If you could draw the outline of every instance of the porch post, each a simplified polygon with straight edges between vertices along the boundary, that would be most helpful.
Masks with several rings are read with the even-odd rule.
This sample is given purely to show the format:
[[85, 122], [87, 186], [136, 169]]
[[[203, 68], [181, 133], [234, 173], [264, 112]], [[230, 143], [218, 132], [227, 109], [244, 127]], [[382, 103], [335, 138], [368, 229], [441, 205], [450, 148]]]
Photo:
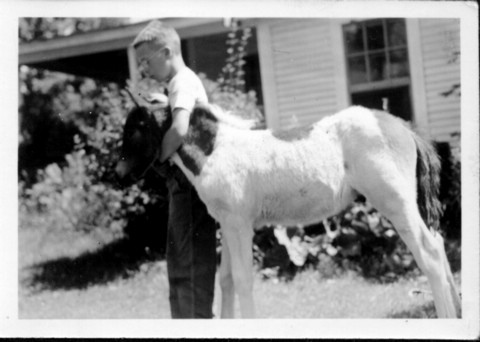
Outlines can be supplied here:
[[422, 52], [422, 47], [420, 26], [419, 19], [413, 18], [407, 18], [406, 23], [407, 41], [410, 72], [413, 115], [413, 121], [419, 131], [429, 137], [430, 135], [428, 120], [428, 110], [426, 100], [426, 96], [424, 70], [424, 66]]
[[127, 49], [128, 62], [129, 70], [129, 77], [133, 87], [135, 88], [139, 79], [139, 74], [137, 65], [136, 61], [135, 52], [133, 46], [129, 45]]
[[257, 31], [258, 49], [260, 66], [262, 89], [264, 104], [265, 119], [267, 128], [272, 129], [279, 129], [279, 116], [277, 104], [277, 97], [275, 77], [275, 70], [273, 60], [273, 43], [271, 37], [269, 24], [268, 22], [260, 21], [257, 26]]

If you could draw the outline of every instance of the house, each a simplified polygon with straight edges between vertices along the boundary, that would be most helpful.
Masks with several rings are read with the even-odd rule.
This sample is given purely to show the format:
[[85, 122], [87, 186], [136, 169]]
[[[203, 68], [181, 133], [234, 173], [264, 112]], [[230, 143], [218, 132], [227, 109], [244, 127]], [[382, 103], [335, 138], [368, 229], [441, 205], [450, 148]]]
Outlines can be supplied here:
[[[374, 18], [359, 19], [301, 18], [245, 18], [240, 20], [243, 26], [253, 27], [253, 36], [248, 45], [245, 69], [247, 89], [255, 90], [264, 110], [267, 127], [276, 129], [308, 124], [353, 104], [359, 104], [376, 108], [388, 107], [392, 113], [411, 121], [424, 134], [437, 141], [454, 142], [452, 135], [460, 131], [460, 65], [458, 56], [460, 51], [460, 19]], [[133, 50], [129, 45], [138, 32], [145, 26], [145, 21], [113, 29], [93, 32], [20, 45], [18, 63], [49, 69], [121, 82], [138, 74]], [[175, 27], [182, 38], [182, 48], [187, 63], [195, 72], [204, 72], [209, 78], [216, 79], [225, 59], [225, 42], [229, 27], [227, 18], [167, 18], [162, 20]]]

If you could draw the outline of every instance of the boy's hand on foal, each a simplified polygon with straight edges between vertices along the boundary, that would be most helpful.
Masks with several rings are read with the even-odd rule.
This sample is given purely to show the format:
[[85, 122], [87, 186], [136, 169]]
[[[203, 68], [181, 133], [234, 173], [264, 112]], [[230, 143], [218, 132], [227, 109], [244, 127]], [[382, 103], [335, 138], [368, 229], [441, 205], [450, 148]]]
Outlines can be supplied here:
[[150, 93], [146, 99], [150, 104], [155, 106], [156, 107], [160, 108], [164, 108], [168, 107], [169, 101], [167, 96], [161, 93]]

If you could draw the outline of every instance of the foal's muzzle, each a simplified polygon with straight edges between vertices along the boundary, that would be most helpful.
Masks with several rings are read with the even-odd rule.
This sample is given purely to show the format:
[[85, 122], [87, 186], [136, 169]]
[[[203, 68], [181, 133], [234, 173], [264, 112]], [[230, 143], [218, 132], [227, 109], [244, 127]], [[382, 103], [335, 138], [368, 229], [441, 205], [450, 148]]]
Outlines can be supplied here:
[[128, 161], [124, 158], [122, 158], [122, 159], [118, 161], [116, 166], [115, 169], [116, 179], [118, 183], [122, 186], [127, 186], [132, 184], [137, 181], [136, 180], [134, 176], [133, 178], [133, 173], [132, 171], [133, 167], [133, 163]]

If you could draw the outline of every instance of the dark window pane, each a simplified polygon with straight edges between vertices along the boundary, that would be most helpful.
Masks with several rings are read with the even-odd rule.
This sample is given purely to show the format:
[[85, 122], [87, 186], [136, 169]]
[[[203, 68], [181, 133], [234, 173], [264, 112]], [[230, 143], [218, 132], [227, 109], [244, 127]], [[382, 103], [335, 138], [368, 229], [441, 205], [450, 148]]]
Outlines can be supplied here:
[[348, 25], [344, 27], [345, 37], [347, 52], [349, 54], [358, 52], [362, 52], [364, 49], [364, 44], [363, 40], [362, 27], [356, 24], [351, 24], [353, 25]]
[[361, 105], [370, 108], [383, 109], [383, 99], [388, 99], [389, 112], [406, 120], [411, 120], [412, 116], [412, 111], [410, 97], [410, 87], [408, 86], [399, 87], [355, 93], [351, 95], [351, 103], [354, 105]]
[[388, 43], [390, 47], [401, 46], [406, 45], [406, 34], [405, 21], [402, 19], [392, 19], [387, 21], [387, 29]]
[[385, 53], [381, 52], [383, 53], [377, 53], [369, 55], [370, 69], [371, 77], [370, 81], [377, 81], [386, 79], [386, 60]]
[[408, 76], [409, 75], [409, 71], [408, 58], [406, 49], [399, 49], [401, 50], [390, 51], [390, 77], [393, 78]]
[[375, 22], [377, 23], [368, 24], [366, 28], [367, 38], [368, 44], [368, 50], [381, 49], [385, 48], [384, 39], [384, 35], [383, 26], [382, 22]]
[[348, 60], [348, 66], [350, 83], [352, 84], [356, 84], [363, 83], [367, 82], [367, 77], [365, 60], [364, 56], [359, 56], [361, 57], [350, 57]]

